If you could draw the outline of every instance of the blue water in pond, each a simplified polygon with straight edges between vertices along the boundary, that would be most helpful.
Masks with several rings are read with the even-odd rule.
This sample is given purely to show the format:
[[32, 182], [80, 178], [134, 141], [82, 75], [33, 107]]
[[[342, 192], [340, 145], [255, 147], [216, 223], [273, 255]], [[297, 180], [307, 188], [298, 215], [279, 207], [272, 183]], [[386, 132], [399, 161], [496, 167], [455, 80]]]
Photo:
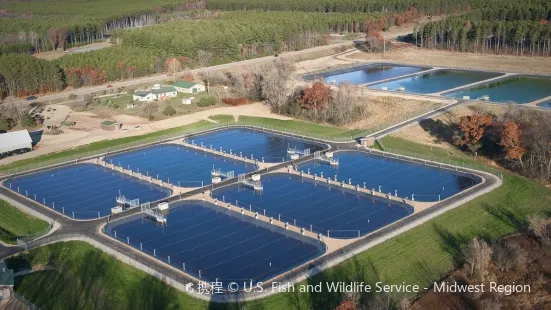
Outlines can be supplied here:
[[447, 170], [369, 154], [362, 152], [338, 152], [334, 155], [339, 161], [339, 166], [333, 168], [326, 164], [312, 160], [298, 166], [299, 170], [306, 172], [309, 168], [311, 173], [320, 176], [323, 171], [323, 177], [334, 179], [336, 174], [338, 181], [343, 181], [347, 183], [351, 178], [351, 183], [363, 187], [363, 182], [367, 183], [365, 188], [379, 190], [380, 185], [382, 193], [389, 193], [410, 199], [414, 196], [415, 201], [436, 201], [445, 199], [480, 182], [479, 178], [467, 176]]
[[379, 65], [352, 71], [348, 70], [346, 72], [335, 74], [328, 74], [324, 76], [324, 80], [329, 83], [335, 83], [340, 84], [340, 83], [363, 84], [391, 78], [414, 73], [426, 70], [426, 68], [405, 66], [389, 65]]
[[477, 82], [503, 75], [499, 73], [478, 72], [472, 71], [448, 70], [438, 70], [433, 72], [421, 74], [411, 77], [404, 78], [389, 82], [372, 85], [368, 88], [379, 89], [385, 87], [390, 91], [398, 91], [399, 87], [404, 87], [406, 92], [424, 94], [436, 93]]
[[373, 198], [373, 197], [347, 190], [343, 190], [340, 186], [330, 186], [326, 184], [304, 179], [299, 176], [288, 174], [279, 173], [262, 175], [263, 190], [261, 193], [235, 185], [223, 187], [214, 191], [213, 196], [221, 201], [231, 202], [241, 207], [248, 208], [263, 215], [265, 209], [266, 215], [306, 229], [310, 229], [310, 224], [314, 232], [320, 233], [335, 238], [354, 238], [364, 235], [387, 225], [413, 213], [413, 208], [404, 204], [391, 203], [387, 200]]
[[484, 95], [488, 95], [490, 101], [497, 102], [513, 102], [521, 104], [537, 100], [551, 95], [551, 78], [543, 78], [527, 77], [515, 78], [511, 78], [500, 81], [453, 93], [447, 94], [446, 97], [459, 98], [463, 98], [463, 96], [470, 96], [471, 99], [477, 99]]
[[298, 234], [285, 232], [280, 228], [275, 232], [251, 222], [251, 219], [232, 211], [228, 211], [220, 207], [192, 202], [180, 202], [170, 205], [166, 226], [159, 226], [152, 221], [144, 218], [130, 220], [122, 224], [112, 223], [117, 226], [108, 228], [108, 232], [124, 242], [128, 242], [134, 247], [140, 250], [140, 242], [143, 251], [167, 263], [170, 256], [170, 264], [181, 270], [185, 268], [185, 272], [199, 278], [199, 269], [201, 272], [201, 279], [210, 282], [218, 280], [227, 284], [231, 281], [242, 283], [251, 279], [255, 282], [266, 280], [295, 267], [322, 254], [325, 250], [323, 245], [315, 240], [308, 240]]
[[549, 101], [548, 101], [537, 104], [537, 106], [544, 108], [551, 108], [551, 100]]
[[111, 208], [116, 206], [116, 198], [120, 193], [130, 199], [140, 199], [140, 203], [159, 200], [170, 195], [170, 191], [98, 165], [83, 163], [12, 178], [5, 182], [4, 186], [13, 190], [24, 195], [27, 191], [28, 197], [34, 199], [35, 194], [37, 201], [45, 205], [69, 216], [80, 219], [90, 219], [111, 214]]
[[107, 157], [105, 161], [145, 175], [148, 175], [166, 182], [183, 187], [199, 187], [211, 183], [211, 172], [213, 168], [220, 169], [224, 172], [233, 171], [236, 177], [239, 174], [253, 171], [257, 169], [255, 165], [242, 162], [185, 147], [185, 146], [173, 144], [162, 144]]
[[266, 132], [241, 128], [223, 130], [196, 136], [188, 139], [189, 141], [193, 140], [195, 144], [200, 145], [201, 142], [206, 148], [211, 146], [216, 149], [222, 148], [224, 151], [229, 153], [231, 149], [233, 154], [241, 154], [251, 159], [251, 154], [254, 159], [261, 161], [272, 163], [283, 162], [289, 160], [287, 153], [288, 146], [295, 147], [300, 151], [310, 147], [311, 153], [324, 148], [322, 145], [303, 141]]

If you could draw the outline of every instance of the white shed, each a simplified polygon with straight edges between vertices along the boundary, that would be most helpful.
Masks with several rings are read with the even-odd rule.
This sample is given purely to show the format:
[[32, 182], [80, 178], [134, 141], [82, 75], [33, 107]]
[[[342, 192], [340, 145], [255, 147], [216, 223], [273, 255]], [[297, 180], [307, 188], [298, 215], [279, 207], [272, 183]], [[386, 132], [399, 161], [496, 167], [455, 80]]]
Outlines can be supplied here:
[[14, 151], [25, 149], [32, 150], [32, 140], [27, 130], [19, 130], [21, 131], [8, 132], [0, 135], [0, 154], [7, 153]]
[[205, 90], [205, 86], [201, 84], [193, 82], [178, 81], [173, 84], [174, 88], [179, 92], [193, 94], [193, 93], [204, 92]]

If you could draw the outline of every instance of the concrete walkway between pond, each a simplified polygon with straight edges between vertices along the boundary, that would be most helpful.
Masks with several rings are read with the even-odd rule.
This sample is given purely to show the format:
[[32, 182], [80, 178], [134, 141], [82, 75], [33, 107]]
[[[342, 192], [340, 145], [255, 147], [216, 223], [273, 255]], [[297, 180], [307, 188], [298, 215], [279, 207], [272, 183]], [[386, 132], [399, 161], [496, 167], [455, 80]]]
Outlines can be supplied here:
[[[58, 223], [60, 227], [49, 235], [30, 242], [25, 247], [5, 247], [0, 245], [0, 258], [5, 258], [49, 244], [74, 240], [84, 241], [127, 264], [139, 269], [170, 285], [199, 299], [214, 302], [229, 302], [259, 299], [279, 292], [271, 289], [271, 283], [263, 283], [263, 291], [239, 292], [235, 293], [227, 291], [223, 294], [215, 295], [203, 295], [187, 290], [192, 286], [197, 288], [198, 280], [179, 269], [154, 258], [106, 235], [102, 232], [105, 224], [110, 221], [114, 221], [141, 213], [139, 208], [102, 218], [86, 221], [78, 221], [64, 216], [34, 201], [21, 196], [3, 187], [0, 187], [0, 198], [21, 206], [33, 213]], [[484, 172], [467, 169], [409, 157], [395, 155], [398, 159], [420, 164], [430, 164], [435, 166], [479, 175], [486, 180], [481, 185], [470, 188], [434, 205], [429, 208], [423, 208], [411, 215], [360, 238], [339, 241], [339, 244], [331, 245], [331, 238], [322, 238], [328, 243], [328, 253], [303, 264], [292, 270], [279, 275], [273, 279], [283, 283], [296, 283], [307, 279], [350, 258], [355, 255], [428, 221], [500, 186], [503, 182], [498, 176]], [[221, 187], [237, 183], [237, 177], [219, 183], [195, 189], [178, 196], [169, 197], [167, 200], [171, 203], [185, 199], [202, 199], [203, 195], [208, 198], [208, 192]], [[289, 165], [299, 164], [313, 158], [313, 154], [296, 160], [268, 167], [262, 170], [246, 174], [248, 178], [254, 173], [263, 174], [285, 169]], [[349, 150], [358, 150], [356, 143], [343, 144], [332, 144], [330, 149]], [[150, 207], [154, 208], [158, 205], [152, 203]]]
[[526, 106], [530, 106], [539, 107], [538, 104], [549, 101], [551, 102], [551, 96], [549, 96], [542, 98], [525, 104]]
[[441, 96], [446, 93], [450, 93], [458, 91], [463, 90], [469, 89], [477, 86], [480, 85], [497, 81], [508, 78], [512, 76], [519, 75], [516, 73], [504, 73], [504, 74], [493, 78], [487, 79], [480, 81], [464, 85], [459, 86], [451, 89], [449, 89], [439, 92], [429, 94], [429, 95], [440, 96]]

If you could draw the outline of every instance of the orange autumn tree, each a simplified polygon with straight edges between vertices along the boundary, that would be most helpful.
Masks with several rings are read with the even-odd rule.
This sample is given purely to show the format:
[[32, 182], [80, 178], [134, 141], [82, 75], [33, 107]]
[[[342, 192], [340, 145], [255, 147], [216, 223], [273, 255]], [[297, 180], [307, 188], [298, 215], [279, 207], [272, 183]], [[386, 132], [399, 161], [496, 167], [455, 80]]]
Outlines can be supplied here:
[[179, 60], [176, 58], [170, 57], [166, 59], [165, 64], [166, 67], [168, 72], [173, 74], [174, 75], [181, 70], [181, 64]]
[[524, 146], [522, 142], [522, 133], [519, 125], [513, 121], [511, 120], [505, 122], [502, 126], [501, 130], [500, 145], [504, 148], [505, 154], [505, 159], [510, 160], [518, 160], [522, 168], [523, 165], [522, 158], [526, 152], [526, 148]]
[[460, 136], [456, 141], [457, 146], [467, 146], [476, 156], [476, 152], [480, 147], [480, 141], [484, 134], [487, 128], [493, 125], [493, 118], [491, 115], [483, 114], [473, 114], [475, 115], [461, 116], [459, 126]]
[[190, 70], [187, 67], [182, 77], [182, 80], [186, 82], [192, 82], [194, 81], [194, 77]]
[[334, 309], [337, 310], [355, 310], [357, 309], [356, 305], [353, 301], [346, 299], [345, 299]]
[[304, 108], [317, 111], [325, 108], [331, 99], [331, 90], [329, 86], [327, 86], [320, 82], [316, 82], [310, 87], [304, 89], [298, 101], [300, 105]]

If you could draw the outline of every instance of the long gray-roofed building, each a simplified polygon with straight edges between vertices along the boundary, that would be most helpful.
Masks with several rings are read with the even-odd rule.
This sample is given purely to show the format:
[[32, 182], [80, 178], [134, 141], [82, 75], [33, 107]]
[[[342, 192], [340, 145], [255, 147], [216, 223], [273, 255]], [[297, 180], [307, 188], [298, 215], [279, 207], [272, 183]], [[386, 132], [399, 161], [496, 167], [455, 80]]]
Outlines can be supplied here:
[[20, 131], [8, 132], [0, 135], [0, 154], [8, 153], [20, 150], [32, 150], [32, 140], [27, 130], [18, 130]]

